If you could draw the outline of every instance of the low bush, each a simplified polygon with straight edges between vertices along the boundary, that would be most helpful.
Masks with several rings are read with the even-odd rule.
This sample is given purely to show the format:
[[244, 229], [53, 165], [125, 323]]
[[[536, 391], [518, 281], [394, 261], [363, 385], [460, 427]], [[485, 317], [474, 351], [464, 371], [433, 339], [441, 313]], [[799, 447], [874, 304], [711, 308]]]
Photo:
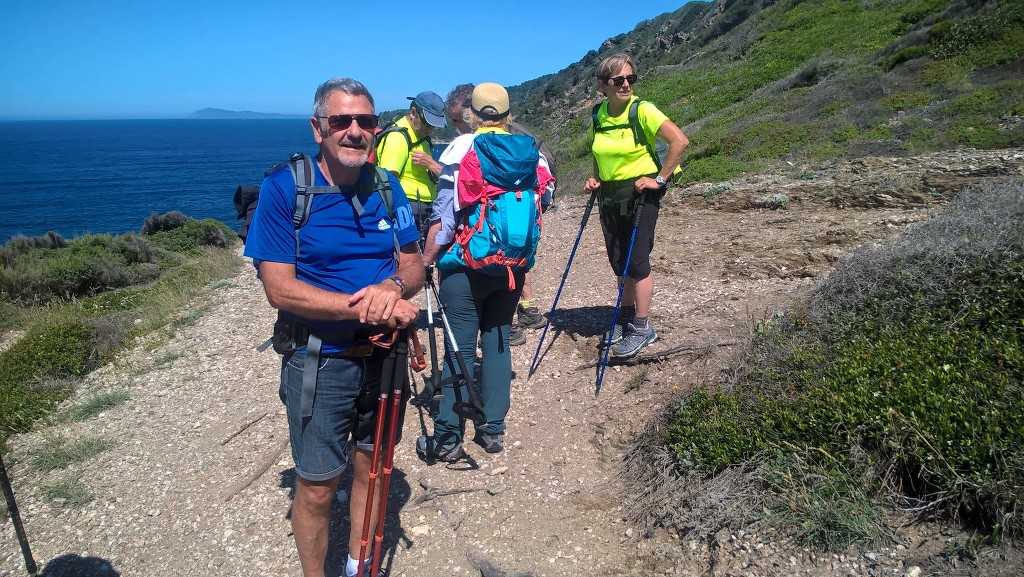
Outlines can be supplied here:
[[142, 238], [132, 234], [119, 237], [108, 235], [87, 235], [55, 246], [23, 245], [16, 249], [17, 254], [0, 268], [0, 298], [23, 303], [47, 303], [57, 299], [64, 299], [89, 295], [117, 288], [146, 282], [159, 275], [159, 268], [153, 263], [157, 252]]
[[100, 357], [89, 346], [92, 336], [92, 329], [85, 320], [73, 317], [31, 329], [26, 335], [0, 354], [0, 437], [6, 437], [10, 432], [26, 430], [32, 421], [44, 415], [69, 393], [66, 389], [41, 386], [46, 380], [81, 376], [96, 366]]
[[684, 166], [679, 182], [684, 184], [699, 182], [718, 182], [728, 180], [737, 176], [752, 168], [750, 164], [740, 162], [726, 156], [712, 156], [688, 161]]
[[170, 231], [185, 226], [190, 220], [187, 216], [178, 211], [171, 211], [161, 215], [154, 213], [149, 216], [145, 221], [141, 231], [143, 235], [152, 235], [159, 232]]
[[152, 244], [167, 251], [189, 255], [196, 255], [205, 247], [225, 248], [234, 244], [238, 238], [228, 226], [214, 219], [192, 220], [190, 219], [182, 226], [167, 230], [158, 231], [146, 236]]
[[[974, 524], [995, 535], [1018, 535], [1024, 530], [1024, 404], [1020, 403], [1024, 378], [1024, 213], [1024, 182], [1017, 182], [961, 192], [949, 211], [882, 245], [862, 248], [843, 261], [807, 300], [806, 307], [768, 318], [759, 325], [743, 371], [720, 390], [695, 392], [682, 400], [664, 437], [675, 453], [681, 471], [699, 475], [715, 474], [734, 464], [756, 460], [764, 462], [810, 454], [836, 456], [837, 464], [819, 463], [815, 471], [823, 490], [859, 502], [864, 499], [841, 488], [860, 484], [872, 495], [890, 494], [922, 511]], [[821, 499], [817, 515], [825, 509], [841, 512], [832, 501]]]
[[882, 105], [890, 110], [897, 111], [901, 111], [914, 108], [919, 108], [934, 100], [934, 96], [925, 92], [900, 92], [884, 97], [881, 101]]

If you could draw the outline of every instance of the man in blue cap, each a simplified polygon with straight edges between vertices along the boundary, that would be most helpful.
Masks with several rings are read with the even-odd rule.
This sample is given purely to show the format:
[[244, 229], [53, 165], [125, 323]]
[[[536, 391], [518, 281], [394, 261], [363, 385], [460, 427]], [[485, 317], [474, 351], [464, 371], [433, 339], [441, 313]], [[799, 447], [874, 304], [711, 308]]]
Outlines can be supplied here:
[[378, 135], [376, 148], [377, 164], [394, 174], [398, 179], [411, 205], [418, 229], [423, 234], [422, 226], [429, 218], [437, 189], [437, 181], [442, 166], [432, 157], [430, 135], [437, 128], [444, 128], [446, 123], [444, 103], [440, 96], [430, 91], [424, 91], [414, 97], [409, 97], [412, 102], [408, 113]]

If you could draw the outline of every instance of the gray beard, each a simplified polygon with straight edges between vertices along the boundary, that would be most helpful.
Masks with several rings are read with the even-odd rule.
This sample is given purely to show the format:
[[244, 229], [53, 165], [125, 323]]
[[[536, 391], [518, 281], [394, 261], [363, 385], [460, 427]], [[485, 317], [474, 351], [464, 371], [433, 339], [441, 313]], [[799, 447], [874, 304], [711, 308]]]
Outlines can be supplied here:
[[350, 168], [359, 168], [367, 162], [369, 157], [369, 153], [368, 152], [360, 156], [361, 159], [357, 162], [348, 161], [344, 159], [339, 156], [338, 161], [344, 166]]

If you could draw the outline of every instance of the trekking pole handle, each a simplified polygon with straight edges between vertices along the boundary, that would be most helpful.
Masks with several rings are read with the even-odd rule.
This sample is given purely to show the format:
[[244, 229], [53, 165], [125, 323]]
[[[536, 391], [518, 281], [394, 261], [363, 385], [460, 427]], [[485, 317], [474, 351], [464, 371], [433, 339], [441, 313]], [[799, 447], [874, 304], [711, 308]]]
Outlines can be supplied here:
[[414, 327], [410, 326], [408, 331], [409, 339], [409, 348], [411, 353], [409, 357], [411, 369], [415, 372], [422, 372], [427, 366], [427, 362], [416, 331]]

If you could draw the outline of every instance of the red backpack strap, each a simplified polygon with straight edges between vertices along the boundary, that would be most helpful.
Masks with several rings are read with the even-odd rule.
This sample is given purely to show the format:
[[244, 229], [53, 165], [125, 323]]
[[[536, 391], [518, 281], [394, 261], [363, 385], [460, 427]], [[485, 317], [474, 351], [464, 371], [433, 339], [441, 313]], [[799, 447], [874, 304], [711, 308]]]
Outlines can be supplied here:
[[483, 178], [480, 162], [475, 149], [472, 149], [464, 156], [459, 165], [457, 188], [457, 196], [455, 200], [457, 210], [464, 208], [480, 201], [485, 193], [485, 182]]

